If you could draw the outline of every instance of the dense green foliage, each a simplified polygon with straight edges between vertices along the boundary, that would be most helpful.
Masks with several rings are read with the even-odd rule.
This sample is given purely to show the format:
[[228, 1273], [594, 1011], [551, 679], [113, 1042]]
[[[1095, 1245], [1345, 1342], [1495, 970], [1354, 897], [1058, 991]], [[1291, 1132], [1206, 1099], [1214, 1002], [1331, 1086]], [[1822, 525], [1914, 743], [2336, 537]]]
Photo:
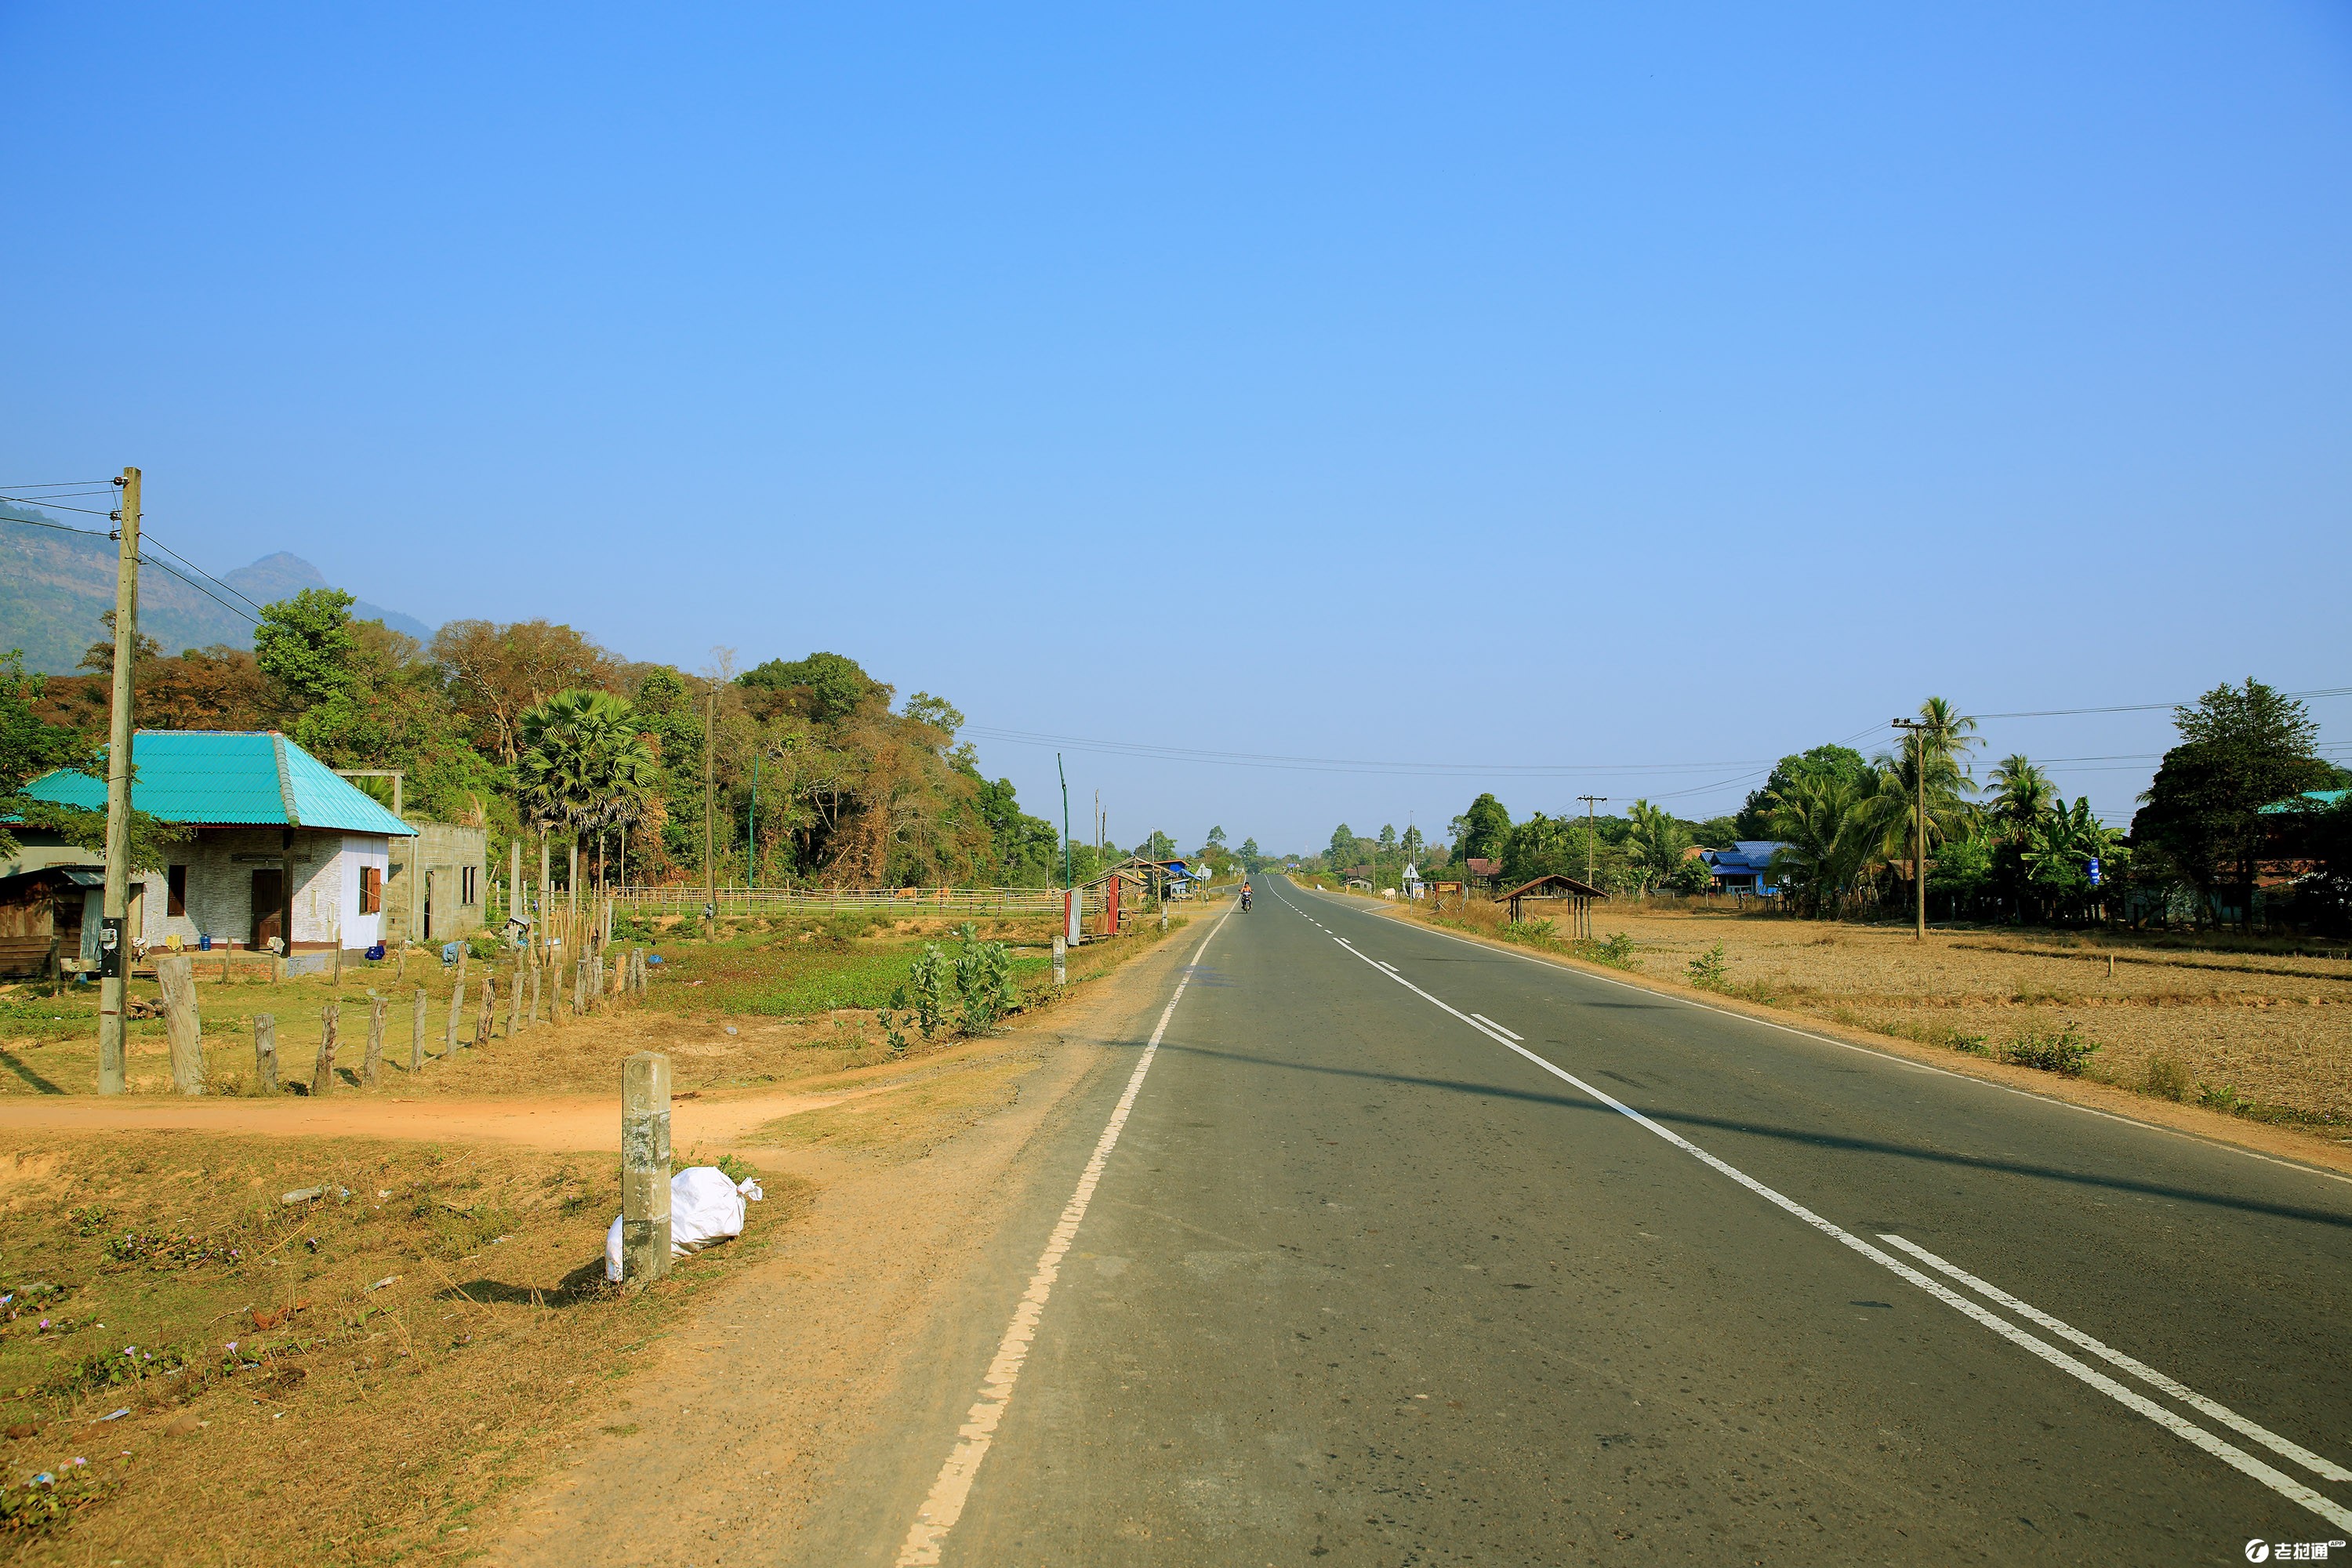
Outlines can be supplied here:
[[[1009, 781], [982, 779], [971, 747], [955, 742], [963, 717], [947, 700], [919, 691], [894, 712], [892, 689], [836, 652], [767, 661], [734, 680], [618, 660], [571, 628], [545, 622], [451, 622], [426, 646], [378, 622], [353, 620], [349, 595], [311, 587], [265, 607], [254, 653], [223, 646], [166, 658], [143, 640], [133, 670], [135, 718], [149, 728], [283, 730], [332, 767], [401, 771], [409, 815], [487, 827], [494, 863], [513, 837], [548, 836], [559, 860], [571, 841], [611, 880], [701, 879], [707, 843], [719, 881], [857, 886], [1045, 884], [1060, 880], [1060, 837], [1051, 823], [1023, 814]], [[14, 750], [25, 770], [86, 763], [106, 731], [111, 643], [92, 647], [78, 677], [15, 679], [0, 700], [0, 725], [15, 715]]]

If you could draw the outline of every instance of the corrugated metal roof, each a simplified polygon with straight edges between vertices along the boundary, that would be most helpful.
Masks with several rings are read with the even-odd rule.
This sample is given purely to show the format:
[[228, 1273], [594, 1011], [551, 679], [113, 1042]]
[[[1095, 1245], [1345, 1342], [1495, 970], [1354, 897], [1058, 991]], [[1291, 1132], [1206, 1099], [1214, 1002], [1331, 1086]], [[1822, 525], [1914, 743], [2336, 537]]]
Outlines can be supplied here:
[[[133, 807], [167, 822], [218, 826], [286, 826], [406, 837], [417, 832], [302, 749], [276, 732], [141, 731], [133, 739]], [[105, 807], [105, 783], [69, 770], [58, 770], [28, 784], [26, 793], [36, 798], [92, 810]]]

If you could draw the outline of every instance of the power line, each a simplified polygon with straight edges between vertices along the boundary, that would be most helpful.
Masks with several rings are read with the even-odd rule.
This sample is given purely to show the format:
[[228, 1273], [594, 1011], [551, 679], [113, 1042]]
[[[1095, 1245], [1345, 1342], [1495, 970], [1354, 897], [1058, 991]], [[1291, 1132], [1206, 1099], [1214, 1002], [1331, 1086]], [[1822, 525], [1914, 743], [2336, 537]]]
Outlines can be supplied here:
[[1554, 764], [1408, 763], [1252, 753], [1055, 735], [984, 726], [967, 726], [964, 734], [1007, 743], [1070, 749], [1163, 760], [1294, 770], [1353, 773], [1358, 772], [1438, 776], [1498, 773], [1535, 776], [1613, 772], [1692, 772], [1728, 766], [1760, 765], [1758, 760], [1635, 763]]
[[142, 552], [139, 558], [141, 563], [152, 566], [173, 575], [226, 609], [257, 626], [261, 624], [257, 616], [214, 594], [201, 583], [166, 563]]
[[0, 521], [10, 522], [100, 538], [114, 538], [111, 531], [78, 527], [43, 519], [0, 516]]
[[45, 510], [62, 510], [95, 516], [112, 517], [113, 509], [89, 509], [64, 505], [55, 500], [45, 498], [26, 498], [0, 494], [0, 503], [36, 507]]
[[265, 608], [221, 579], [205, 571], [184, 556], [154, 540], [142, 529], [142, 542], [152, 542], [190, 569], [238, 599], [257, 614]]
[[[1984, 713], [1970, 716], [1979, 720], [2011, 719], [2088, 715], [2140, 711], [2169, 710], [2194, 704], [2179, 702], [2158, 702], [2056, 710]], [[2339, 697], [2352, 694], [2352, 687], [2333, 688], [2279, 693], [2284, 698], [2297, 700]]]

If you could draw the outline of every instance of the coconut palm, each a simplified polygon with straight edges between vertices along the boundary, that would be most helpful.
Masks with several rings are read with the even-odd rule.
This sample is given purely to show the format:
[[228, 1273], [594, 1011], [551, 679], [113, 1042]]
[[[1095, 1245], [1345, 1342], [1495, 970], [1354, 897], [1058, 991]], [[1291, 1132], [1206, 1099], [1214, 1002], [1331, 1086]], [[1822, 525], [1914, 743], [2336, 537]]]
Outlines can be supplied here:
[[1847, 775], [1826, 769], [1801, 773], [1767, 796], [1771, 831], [1783, 844], [1772, 861], [1773, 870], [1816, 914], [1834, 910], [1850, 897], [1862, 878], [1881, 858], [1885, 833], [1874, 790]]
[[1691, 842], [1688, 833], [1668, 811], [1643, 799], [1637, 799], [1627, 813], [1631, 829], [1626, 843], [1645, 892], [1648, 887], [1664, 880], [1678, 868]]
[[2006, 837], [2021, 838], [2054, 804], [2060, 804], [2054, 785], [2045, 773], [2023, 753], [2010, 755], [1993, 769], [1990, 777], [1996, 792], [1991, 805], [1993, 818], [2001, 825]]

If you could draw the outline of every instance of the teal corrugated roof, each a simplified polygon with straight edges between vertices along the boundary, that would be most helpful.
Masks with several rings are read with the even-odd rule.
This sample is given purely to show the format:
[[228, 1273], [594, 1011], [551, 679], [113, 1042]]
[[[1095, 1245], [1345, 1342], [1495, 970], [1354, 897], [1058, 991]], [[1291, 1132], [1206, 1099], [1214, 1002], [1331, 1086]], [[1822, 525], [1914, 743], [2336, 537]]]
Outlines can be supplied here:
[[2260, 814], [2277, 814], [2333, 807], [2341, 804], [2348, 795], [2352, 795], [2352, 790], [2336, 789], [2305, 791], [2297, 795], [2260, 808]]
[[[133, 739], [133, 807], [168, 822], [223, 826], [289, 826], [393, 836], [415, 836], [416, 831], [296, 744], [275, 732], [139, 731]], [[105, 807], [104, 782], [70, 770], [58, 770], [30, 783], [25, 792], [32, 797], [88, 809]]]

